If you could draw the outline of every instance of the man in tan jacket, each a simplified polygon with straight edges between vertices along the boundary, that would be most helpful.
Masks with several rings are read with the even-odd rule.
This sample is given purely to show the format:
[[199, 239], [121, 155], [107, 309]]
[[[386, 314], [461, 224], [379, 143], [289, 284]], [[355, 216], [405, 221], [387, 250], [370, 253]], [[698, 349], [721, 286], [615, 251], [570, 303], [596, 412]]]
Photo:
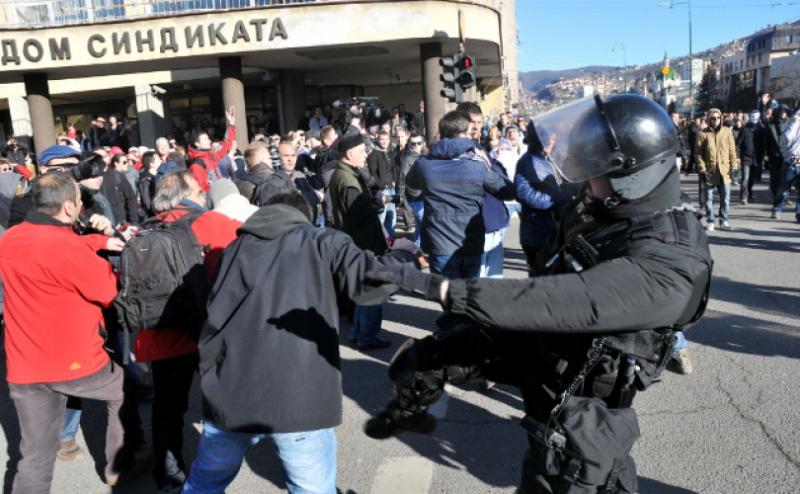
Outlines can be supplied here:
[[701, 183], [705, 182], [705, 202], [707, 226], [707, 231], [713, 231], [715, 226], [715, 213], [713, 205], [714, 189], [720, 194], [720, 229], [725, 230], [731, 230], [728, 220], [730, 201], [730, 189], [732, 172], [739, 167], [734, 138], [731, 129], [722, 125], [721, 110], [713, 108], [708, 111], [706, 116], [708, 127], [699, 132], [696, 139], [696, 160], [698, 173]]

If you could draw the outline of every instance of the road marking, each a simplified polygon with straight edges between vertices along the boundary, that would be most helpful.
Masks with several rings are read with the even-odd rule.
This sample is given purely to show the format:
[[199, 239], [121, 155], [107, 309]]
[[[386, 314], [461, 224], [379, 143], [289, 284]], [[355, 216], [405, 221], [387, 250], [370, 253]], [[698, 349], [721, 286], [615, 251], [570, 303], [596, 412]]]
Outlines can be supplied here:
[[434, 465], [429, 459], [418, 457], [386, 457], [379, 467], [370, 493], [375, 494], [428, 494], [433, 479]]

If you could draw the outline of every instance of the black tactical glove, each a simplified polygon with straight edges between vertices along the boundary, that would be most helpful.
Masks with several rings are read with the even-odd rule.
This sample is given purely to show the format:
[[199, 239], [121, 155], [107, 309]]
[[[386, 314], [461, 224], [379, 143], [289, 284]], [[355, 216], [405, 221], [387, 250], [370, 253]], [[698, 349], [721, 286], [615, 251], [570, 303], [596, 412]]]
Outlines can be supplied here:
[[441, 302], [441, 284], [448, 279], [439, 275], [422, 273], [413, 263], [403, 263], [382, 266], [380, 269], [366, 272], [366, 276], [369, 280], [397, 285], [403, 291], [420, 296], [428, 300]]

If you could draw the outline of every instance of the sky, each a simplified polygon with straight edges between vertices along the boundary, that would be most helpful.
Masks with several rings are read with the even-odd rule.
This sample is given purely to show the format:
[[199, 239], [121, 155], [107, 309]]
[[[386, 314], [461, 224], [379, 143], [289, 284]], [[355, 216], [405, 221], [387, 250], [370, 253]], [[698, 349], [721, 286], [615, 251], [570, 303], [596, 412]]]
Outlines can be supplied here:
[[[657, 4], [669, 4], [671, 0], [516, 0], [519, 46], [519, 71], [556, 70], [595, 65], [623, 66], [626, 58], [628, 65], [652, 63], [662, 60], [666, 49], [672, 58], [687, 55], [689, 50], [688, 10], [686, 1], [675, 0], [672, 9]], [[693, 41], [693, 52], [698, 52], [749, 34], [768, 25], [800, 20], [800, 1], [764, 0], [692, 0], [691, 5]]]

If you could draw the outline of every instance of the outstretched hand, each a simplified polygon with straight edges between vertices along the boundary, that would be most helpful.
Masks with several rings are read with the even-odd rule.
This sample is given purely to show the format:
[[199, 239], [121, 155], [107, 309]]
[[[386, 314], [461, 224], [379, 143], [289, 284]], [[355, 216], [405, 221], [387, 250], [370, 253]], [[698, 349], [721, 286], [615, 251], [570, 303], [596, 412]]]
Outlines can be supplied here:
[[447, 293], [448, 279], [440, 275], [423, 273], [411, 263], [401, 263], [382, 266], [378, 269], [366, 272], [366, 278], [370, 280], [382, 283], [390, 283], [398, 286], [401, 290], [421, 297], [425, 299], [444, 303]]
[[227, 121], [229, 126], [235, 126], [235, 106], [231, 106], [225, 114]]

